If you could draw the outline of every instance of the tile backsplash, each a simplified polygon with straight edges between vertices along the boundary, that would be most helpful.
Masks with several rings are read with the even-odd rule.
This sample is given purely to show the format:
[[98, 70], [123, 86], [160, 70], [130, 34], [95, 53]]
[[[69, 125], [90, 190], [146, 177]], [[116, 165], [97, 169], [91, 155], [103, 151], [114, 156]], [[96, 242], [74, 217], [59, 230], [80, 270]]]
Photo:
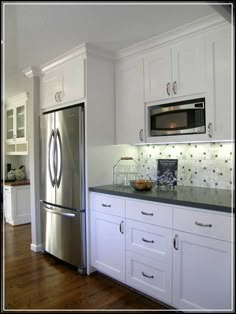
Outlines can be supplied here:
[[205, 187], [224, 189], [234, 189], [234, 143], [230, 142], [218, 143], [215, 143], [171, 144], [138, 146], [138, 161], [141, 173], [143, 177], [149, 176], [156, 181], [157, 173], [157, 159], [178, 159], [178, 178], [177, 185]]

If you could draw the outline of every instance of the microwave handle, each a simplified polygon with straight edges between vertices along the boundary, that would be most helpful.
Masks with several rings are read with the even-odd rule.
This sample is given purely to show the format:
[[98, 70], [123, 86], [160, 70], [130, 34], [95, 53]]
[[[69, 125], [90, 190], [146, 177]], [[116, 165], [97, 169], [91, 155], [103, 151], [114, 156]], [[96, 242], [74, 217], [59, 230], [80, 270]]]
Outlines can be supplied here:
[[167, 112], [179, 110], [194, 109], [198, 110], [199, 109], [204, 109], [204, 103], [202, 103], [202, 107], [195, 107], [195, 103], [192, 104], [182, 105], [175, 106], [165, 107], [162, 108], [162, 107], [154, 109], [151, 109], [151, 114], [153, 115]]
[[139, 134], [140, 141], [144, 142], [143, 141], [143, 129], [140, 129]]
[[209, 123], [208, 124], [208, 135], [211, 139], [212, 135], [212, 131], [213, 127], [212, 129], [213, 126], [211, 122]]

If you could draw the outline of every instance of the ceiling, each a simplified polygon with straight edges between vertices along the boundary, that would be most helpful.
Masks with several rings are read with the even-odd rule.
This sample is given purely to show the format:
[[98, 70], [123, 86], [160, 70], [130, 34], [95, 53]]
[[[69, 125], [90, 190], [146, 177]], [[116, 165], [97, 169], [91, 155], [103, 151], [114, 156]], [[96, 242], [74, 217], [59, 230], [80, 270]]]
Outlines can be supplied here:
[[5, 4], [5, 21], [4, 25], [5, 43], [6, 90], [12, 84], [11, 80], [24, 69], [30, 66], [39, 66], [75, 47], [85, 42], [89, 43], [93, 43], [103, 48], [115, 51], [122, 49], [151, 37], [153, 37], [212, 14], [215, 14], [215, 10], [209, 5], [176, 4], [141, 4], [109, 3], [101, 5], [89, 3], [67, 3], [63, 2], [55, 4], [45, 3], [27, 3], [11, 4]]

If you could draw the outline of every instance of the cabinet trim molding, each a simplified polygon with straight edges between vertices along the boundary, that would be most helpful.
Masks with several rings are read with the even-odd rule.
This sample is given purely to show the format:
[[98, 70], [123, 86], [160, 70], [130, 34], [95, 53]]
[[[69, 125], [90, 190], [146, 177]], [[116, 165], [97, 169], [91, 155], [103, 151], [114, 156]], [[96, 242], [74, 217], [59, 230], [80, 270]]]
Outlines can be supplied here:
[[185, 37], [193, 35], [201, 32], [207, 29], [208, 30], [223, 25], [227, 23], [222, 17], [217, 14], [212, 14], [212, 15], [199, 19], [191, 23], [178, 27], [173, 30], [148, 39], [121, 50], [116, 53], [116, 58], [117, 60], [139, 54], [160, 46], [171, 43], [175, 40], [180, 40], [185, 38]]

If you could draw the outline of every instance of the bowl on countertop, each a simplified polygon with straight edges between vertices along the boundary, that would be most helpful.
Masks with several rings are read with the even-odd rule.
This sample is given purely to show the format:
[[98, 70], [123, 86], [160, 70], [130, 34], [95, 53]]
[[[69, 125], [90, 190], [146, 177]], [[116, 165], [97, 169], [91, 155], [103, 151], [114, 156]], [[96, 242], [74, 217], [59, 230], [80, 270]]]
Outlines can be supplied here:
[[138, 191], [146, 191], [150, 190], [155, 186], [156, 182], [157, 181], [142, 179], [138, 179], [136, 180], [131, 180], [130, 183], [131, 187]]

